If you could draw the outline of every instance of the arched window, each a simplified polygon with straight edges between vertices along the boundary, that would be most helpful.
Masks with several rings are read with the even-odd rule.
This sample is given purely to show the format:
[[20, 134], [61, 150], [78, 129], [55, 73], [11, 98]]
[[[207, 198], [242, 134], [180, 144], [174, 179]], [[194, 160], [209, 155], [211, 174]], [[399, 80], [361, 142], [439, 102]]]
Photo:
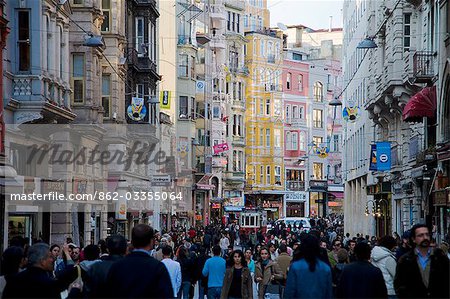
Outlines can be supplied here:
[[313, 98], [314, 96], [314, 101], [318, 102], [322, 102], [323, 100], [323, 84], [321, 82], [317, 81], [314, 84], [314, 91]]
[[286, 86], [287, 90], [290, 90], [291, 88], [291, 75], [292, 77], [291, 73], [287, 73], [286, 82]]

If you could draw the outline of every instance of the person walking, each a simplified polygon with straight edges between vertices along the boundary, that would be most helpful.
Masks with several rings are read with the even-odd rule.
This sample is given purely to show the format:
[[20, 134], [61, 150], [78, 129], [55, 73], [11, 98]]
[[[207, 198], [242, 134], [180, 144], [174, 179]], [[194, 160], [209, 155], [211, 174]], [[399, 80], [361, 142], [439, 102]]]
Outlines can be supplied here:
[[289, 269], [286, 286], [284, 293], [284, 298], [332, 298], [332, 279], [331, 270], [329, 266], [321, 260], [319, 256], [320, 252], [318, 239], [312, 235], [303, 236], [299, 249], [294, 254], [294, 260]]
[[431, 238], [429, 228], [424, 224], [416, 224], [411, 229], [411, 238], [414, 246], [413, 250], [409, 251], [401, 257], [397, 264], [396, 273], [394, 280], [394, 286], [396, 293], [399, 298], [449, 298], [449, 269], [450, 267], [449, 260], [442, 250], [438, 248], [433, 250], [430, 246]]
[[127, 244], [126, 240], [123, 236], [119, 235], [112, 235], [106, 239], [107, 254], [100, 258], [100, 262], [93, 264], [90, 268], [88, 272], [88, 276], [90, 277], [90, 282], [88, 282], [90, 290], [87, 297], [97, 298], [101, 298], [106, 296], [107, 292], [107, 279], [110, 269], [115, 262], [121, 260], [124, 256], [126, 252], [127, 248]]
[[243, 252], [240, 250], [235, 250], [232, 254], [233, 263], [231, 267], [227, 268], [224, 279], [221, 294], [221, 299], [228, 299], [246, 298], [253, 299], [253, 284], [252, 280], [251, 273], [247, 265]]
[[[274, 294], [273, 292], [276, 288], [278, 281], [282, 280], [283, 276], [279, 267], [277, 263], [271, 260], [269, 250], [269, 249], [265, 247], [260, 250], [260, 260], [256, 263], [255, 272], [255, 282], [258, 283], [258, 298], [263, 299], [266, 294]], [[279, 288], [278, 295], [280, 295], [281, 288]], [[270, 285], [275, 285], [275, 287], [269, 286]]]
[[204, 267], [202, 271], [202, 275], [208, 278], [208, 290], [207, 295], [208, 299], [219, 299], [220, 297], [226, 270], [226, 261], [221, 256], [220, 258], [221, 250], [220, 246], [217, 245], [212, 248], [214, 256], [206, 261]]
[[330, 263], [330, 264], [333, 269], [338, 262], [337, 256], [337, 252], [342, 248], [342, 243], [340, 240], [334, 239], [332, 243], [332, 250], [328, 252], [328, 256]]
[[24, 265], [25, 260], [24, 251], [22, 247], [16, 246], [11, 246], [6, 249], [3, 253], [1, 257], [1, 263], [2, 267], [1, 267], [0, 286], [0, 297], [1, 299], [5, 287], [9, 279], [17, 274]]
[[220, 240], [220, 246], [222, 253], [222, 255], [224, 258], [226, 254], [230, 245], [230, 241], [226, 235], [224, 234], [222, 234], [222, 238]]
[[121, 298], [144, 298], [170, 298], [174, 295], [169, 274], [163, 263], [158, 261], [152, 257], [150, 252], [153, 247], [154, 239], [154, 232], [153, 228], [145, 224], [138, 224], [132, 228], [132, 243], [134, 250], [125, 257], [112, 265], [108, 277], [108, 297]]
[[332, 270], [333, 290], [334, 294], [336, 294], [337, 285], [339, 284], [341, 275], [343, 270], [348, 263], [349, 263], [349, 259], [347, 250], [343, 248], [341, 248], [338, 252], [337, 254], [338, 262], [334, 268]]
[[173, 298], [177, 298], [178, 293], [180, 289], [182, 282], [182, 276], [180, 263], [176, 261], [172, 260], [173, 251], [171, 247], [167, 245], [165, 245], [165, 246], [161, 248], [162, 255], [163, 257], [162, 262], [166, 267], [169, 273], [173, 290], [174, 291]]
[[198, 297], [200, 299], [204, 299], [204, 297], [207, 293], [208, 282], [206, 278], [202, 275], [202, 271], [204, 266], [206, 262], [210, 257], [207, 253], [206, 255], [206, 250], [204, 247], [200, 247], [199, 250], [199, 254], [196, 260], [195, 267], [195, 276], [196, 276], [195, 280], [198, 281], [199, 288]]
[[255, 263], [253, 259], [252, 258], [252, 253], [251, 249], [247, 249], [245, 252], [245, 259], [248, 267], [252, 275], [254, 275], [255, 271]]
[[182, 280], [181, 287], [178, 292], [178, 298], [188, 299], [189, 295], [193, 277], [192, 278], [194, 262], [193, 259], [189, 257], [189, 252], [184, 246], [180, 246], [177, 252], [176, 257], [176, 261], [180, 264], [181, 270]]
[[369, 261], [371, 254], [371, 248], [366, 242], [360, 242], [355, 247], [355, 253], [357, 261], [345, 266], [342, 272], [339, 283], [337, 286], [336, 295], [337, 298], [387, 298], [387, 290], [381, 270], [371, 264]]
[[396, 271], [396, 267], [397, 263], [393, 252], [392, 251], [396, 246], [396, 240], [391, 236], [385, 236], [379, 239], [378, 246], [373, 247], [371, 254], [371, 261], [373, 265], [380, 269], [383, 275], [387, 290], [388, 294], [388, 297], [392, 298], [396, 297], [395, 289], [393, 284]]

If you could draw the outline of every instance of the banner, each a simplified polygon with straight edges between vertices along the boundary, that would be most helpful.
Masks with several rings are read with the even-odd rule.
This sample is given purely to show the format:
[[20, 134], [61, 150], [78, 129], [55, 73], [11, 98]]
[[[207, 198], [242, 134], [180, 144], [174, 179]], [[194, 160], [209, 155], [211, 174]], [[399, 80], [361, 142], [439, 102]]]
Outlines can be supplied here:
[[218, 154], [229, 150], [229, 147], [227, 143], [221, 143], [223, 144], [218, 144], [213, 146], [213, 148], [214, 154]]
[[377, 171], [377, 157], [376, 144], [371, 144], [370, 158], [369, 167], [369, 171]]
[[145, 106], [144, 98], [132, 97], [131, 104], [128, 106], [127, 111], [128, 116], [131, 120], [136, 121], [143, 121], [147, 114], [147, 109]]
[[170, 96], [171, 92], [169, 91], [161, 91], [160, 94], [160, 108], [165, 109], [170, 109]]
[[391, 146], [390, 142], [377, 142], [376, 145], [377, 165], [377, 170], [380, 171], [387, 171], [391, 169]]

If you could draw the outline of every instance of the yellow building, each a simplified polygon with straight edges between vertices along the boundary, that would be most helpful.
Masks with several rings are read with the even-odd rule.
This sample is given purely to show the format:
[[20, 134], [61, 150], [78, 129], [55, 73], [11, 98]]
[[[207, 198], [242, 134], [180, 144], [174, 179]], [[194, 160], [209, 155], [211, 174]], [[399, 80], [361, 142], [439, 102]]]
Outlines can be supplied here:
[[274, 31], [261, 31], [247, 32], [245, 35], [247, 39], [246, 56], [246, 65], [250, 73], [247, 79], [245, 124], [246, 128], [246, 207], [260, 207], [267, 211], [267, 217], [272, 220], [283, 216], [282, 208], [284, 190], [283, 127], [282, 94], [282, 84], [281, 80], [282, 68], [282, 40]]

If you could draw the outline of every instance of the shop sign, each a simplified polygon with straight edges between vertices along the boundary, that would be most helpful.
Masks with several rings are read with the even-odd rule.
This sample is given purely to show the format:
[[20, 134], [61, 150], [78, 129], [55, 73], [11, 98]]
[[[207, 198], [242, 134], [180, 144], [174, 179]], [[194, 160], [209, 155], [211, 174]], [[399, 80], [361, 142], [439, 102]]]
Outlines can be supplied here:
[[221, 143], [223, 144], [218, 144], [213, 146], [213, 150], [215, 155], [217, 155], [218, 154], [229, 150], [229, 147], [227, 143]]
[[214, 209], [220, 209], [221, 208], [221, 204], [219, 203], [212, 203], [211, 208]]
[[310, 189], [323, 190], [327, 190], [328, 184], [327, 186], [327, 181], [323, 180], [310, 180], [309, 184], [310, 188]]
[[434, 197], [433, 204], [437, 206], [445, 206], [446, 204], [447, 199], [448, 195], [446, 191], [447, 190], [440, 190], [434, 192]]
[[244, 198], [242, 197], [235, 197], [231, 198], [228, 198], [224, 200], [224, 206], [227, 207], [227, 206], [232, 207], [244, 207]]
[[170, 186], [171, 184], [171, 179], [170, 175], [153, 175], [152, 180], [151, 182], [152, 186]]
[[290, 193], [286, 194], [286, 201], [306, 201], [306, 193], [297, 192], [295, 193]]
[[282, 203], [280, 202], [273, 202], [267, 201], [269, 202], [263, 202], [263, 208], [282, 208]]

